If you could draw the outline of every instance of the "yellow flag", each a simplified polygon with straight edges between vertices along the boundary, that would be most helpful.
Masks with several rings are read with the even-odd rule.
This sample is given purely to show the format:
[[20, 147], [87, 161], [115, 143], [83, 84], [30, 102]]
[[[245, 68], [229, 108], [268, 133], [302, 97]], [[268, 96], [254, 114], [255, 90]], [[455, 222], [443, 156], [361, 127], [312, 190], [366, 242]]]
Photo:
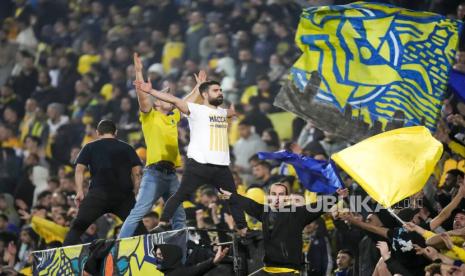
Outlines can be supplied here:
[[443, 149], [441, 143], [434, 138], [426, 127], [420, 126], [416, 126], [397, 129], [373, 136], [341, 151], [333, 155], [332, 159], [360, 185], [372, 198], [385, 207], [390, 207], [394, 204], [420, 191], [426, 183], [442, 154]]

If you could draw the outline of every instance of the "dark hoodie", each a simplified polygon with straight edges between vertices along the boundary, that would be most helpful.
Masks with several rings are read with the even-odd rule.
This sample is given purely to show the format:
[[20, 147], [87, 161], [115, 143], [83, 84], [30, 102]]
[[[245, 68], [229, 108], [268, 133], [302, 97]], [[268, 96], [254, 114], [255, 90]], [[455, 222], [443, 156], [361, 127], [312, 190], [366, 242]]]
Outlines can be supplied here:
[[198, 276], [203, 275], [207, 272], [214, 267], [213, 258], [210, 258], [204, 261], [193, 266], [187, 267], [182, 266], [182, 251], [180, 247], [176, 245], [166, 244], [162, 244], [155, 248], [155, 251], [158, 247], [161, 251], [163, 258], [159, 264], [158, 269], [162, 272], [167, 276]]
[[264, 261], [265, 265], [269, 267], [292, 268], [290, 269], [301, 270], [303, 261], [302, 252], [303, 241], [302, 232], [305, 226], [321, 216], [322, 212], [309, 212], [305, 206], [295, 207], [295, 212], [264, 212], [264, 205], [258, 203], [252, 200], [237, 194], [231, 194], [231, 200], [238, 203], [246, 213], [262, 222], [264, 245], [265, 252]]

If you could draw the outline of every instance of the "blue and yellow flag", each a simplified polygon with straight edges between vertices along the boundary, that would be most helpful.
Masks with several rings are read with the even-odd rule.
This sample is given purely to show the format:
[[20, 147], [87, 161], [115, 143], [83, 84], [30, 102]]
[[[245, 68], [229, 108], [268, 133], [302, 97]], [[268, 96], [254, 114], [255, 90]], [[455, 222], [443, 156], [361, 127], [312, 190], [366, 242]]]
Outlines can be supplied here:
[[[323, 104], [340, 113], [348, 121], [342, 122], [349, 126], [352, 121], [363, 122], [367, 128], [378, 128], [371, 135], [389, 129], [405, 126], [424, 125], [431, 130], [435, 129], [448, 79], [448, 73], [454, 58], [458, 41], [458, 36], [462, 23], [433, 13], [413, 11], [388, 5], [359, 2], [348, 5], [316, 7], [305, 9], [302, 13], [296, 36], [296, 43], [303, 53], [291, 69], [292, 82], [302, 92], [311, 78], [312, 73], [317, 72], [321, 80], [312, 96], [312, 103]], [[325, 117], [320, 115], [320, 124], [316, 123], [324, 129]], [[302, 113], [313, 111], [304, 109]], [[310, 113], [309, 119], [313, 118]]]

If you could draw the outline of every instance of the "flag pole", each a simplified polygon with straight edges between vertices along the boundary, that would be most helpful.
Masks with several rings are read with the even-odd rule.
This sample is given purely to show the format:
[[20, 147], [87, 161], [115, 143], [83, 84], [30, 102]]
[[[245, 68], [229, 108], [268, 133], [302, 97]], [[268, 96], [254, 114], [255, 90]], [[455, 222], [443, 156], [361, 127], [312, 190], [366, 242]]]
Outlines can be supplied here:
[[388, 209], [387, 207], [388, 212], [403, 225], [404, 225], [407, 223], [403, 221], [394, 211], [390, 206]]

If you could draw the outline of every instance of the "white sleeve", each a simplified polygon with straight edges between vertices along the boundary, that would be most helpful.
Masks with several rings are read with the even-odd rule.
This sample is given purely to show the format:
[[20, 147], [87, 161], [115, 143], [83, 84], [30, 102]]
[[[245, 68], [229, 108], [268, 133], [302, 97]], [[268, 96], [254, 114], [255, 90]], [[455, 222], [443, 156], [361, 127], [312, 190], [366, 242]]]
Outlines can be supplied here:
[[187, 105], [188, 105], [189, 115], [185, 116], [192, 119], [194, 119], [200, 111], [200, 105], [195, 103], [188, 102]]

